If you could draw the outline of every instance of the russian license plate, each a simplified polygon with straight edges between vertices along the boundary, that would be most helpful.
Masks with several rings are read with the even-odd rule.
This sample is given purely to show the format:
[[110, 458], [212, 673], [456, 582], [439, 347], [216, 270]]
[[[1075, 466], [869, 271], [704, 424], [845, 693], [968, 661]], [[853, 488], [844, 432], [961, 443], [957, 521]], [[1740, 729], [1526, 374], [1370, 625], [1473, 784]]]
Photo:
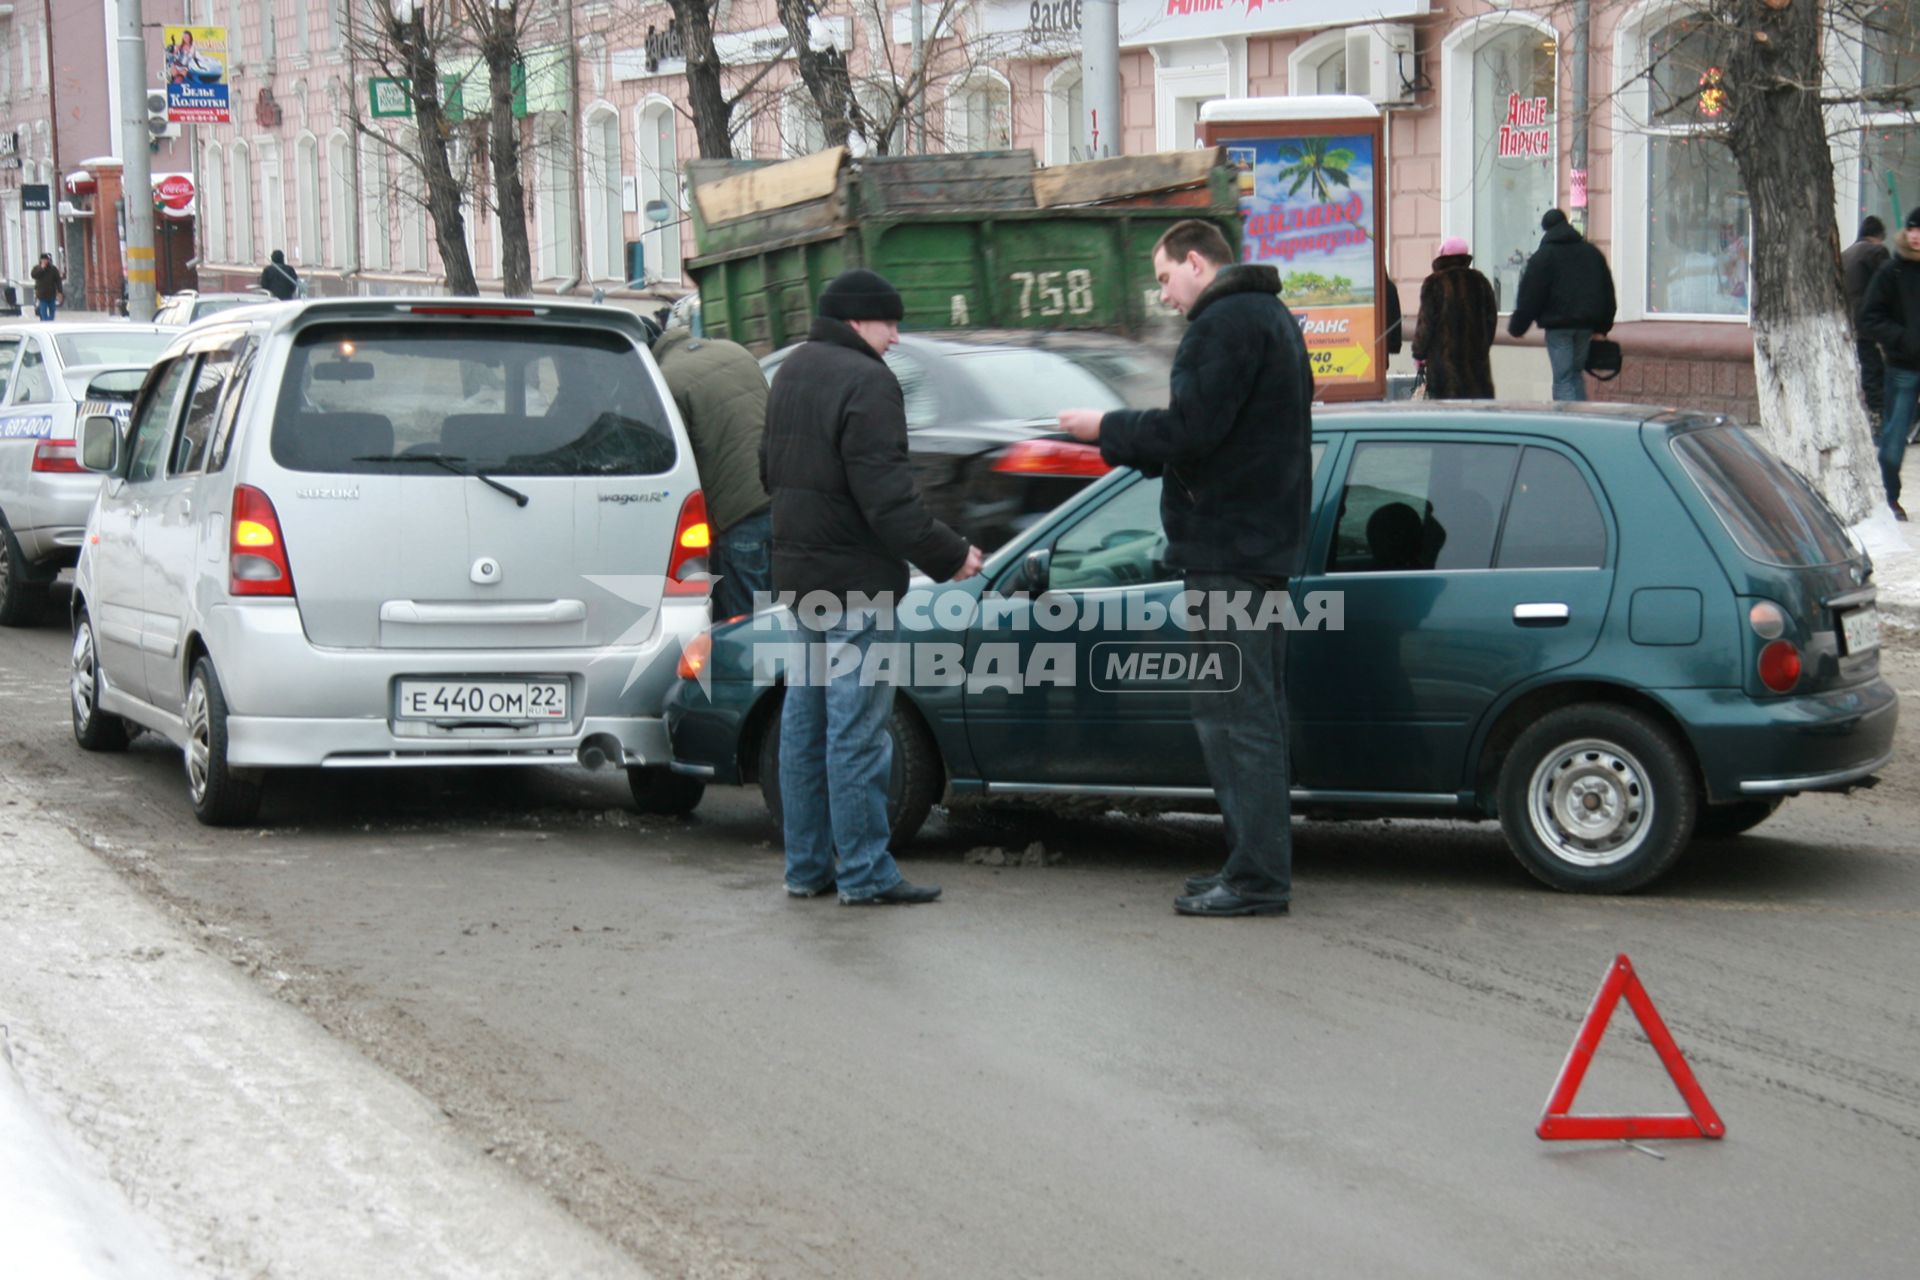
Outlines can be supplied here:
[[401, 680], [397, 718], [411, 720], [558, 721], [568, 718], [567, 681], [559, 680], [504, 681], [500, 680]]
[[1844, 613], [1840, 616], [1845, 652], [1849, 654], [1861, 653], [1877, 647], [1879, 643], [1879, 628], [1877, 608], [1872, 605]]

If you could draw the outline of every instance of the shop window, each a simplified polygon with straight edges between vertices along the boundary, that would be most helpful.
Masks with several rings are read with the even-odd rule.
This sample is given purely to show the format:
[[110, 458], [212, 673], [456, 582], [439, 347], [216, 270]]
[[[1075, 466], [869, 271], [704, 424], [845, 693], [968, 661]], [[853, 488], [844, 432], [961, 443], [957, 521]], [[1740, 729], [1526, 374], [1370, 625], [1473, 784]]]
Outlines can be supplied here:
[[1494, 283], [1502, 312], [1513, 308], [1521, 272], [1539, 240], [1541, 216], [1556, 204], [1557, 190], [1556, 42], [1551, 35], [1530, 25], [1508, 27], [1479, 45], [1472, 54], [1472, 217], [1470, 242], [1478, 264]]
[[1688, 15], [1659, 28], [1648, 38], [1648, 112], [1644, 171], [1647, 196], [1646, 243], [1646, 310], [1651, 315], [1744, 316], [1749, 308], [1751, 218], [1748, 199], [1732, 155], [1715, 134], [1727, 106], [1706, 18]]

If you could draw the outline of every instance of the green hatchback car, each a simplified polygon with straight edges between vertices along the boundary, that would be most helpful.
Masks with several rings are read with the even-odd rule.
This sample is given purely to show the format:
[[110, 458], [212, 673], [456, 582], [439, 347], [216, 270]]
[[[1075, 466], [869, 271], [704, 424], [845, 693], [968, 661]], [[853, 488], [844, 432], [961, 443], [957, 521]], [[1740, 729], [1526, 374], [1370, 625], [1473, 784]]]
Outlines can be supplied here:
[[[1515, 855], [1540, 880], [1563, 891], [1625, 892], [1653, 883], [1697, 837], [1737, 835], [1766, 819], [1788, 795], [1864, 785], [1891, 759], [1898, 697], [1881, 675], [1872, 563], [1813, 490], [1735, 423], [1667, 410], [1616, 406], [1371, 405], [1317, 410], [1309, 569], [1290, 584], [1296, 620], [1288, 664], [1294, 803], [1300, 815], [1416, 815], [1499, 821]], [[1111, 795], [1205, 809], [1213, 799], [1188, 710], [1200, 653], [1178, 619], [1179, 574], [1164, 562], [1157, 477], [1109, 473], [1002, 549], [968, 583], [915, 586], [897, 614], [908, 649], [892, 719], [894, 840], [904, 846], [943, 796]], [[717, 626], [688, 651], [666, 712], [678, 773], [718, 783], [758, 782], [777, 818], [781, 682], [792, 667], [791, 613], [778, 608]]]

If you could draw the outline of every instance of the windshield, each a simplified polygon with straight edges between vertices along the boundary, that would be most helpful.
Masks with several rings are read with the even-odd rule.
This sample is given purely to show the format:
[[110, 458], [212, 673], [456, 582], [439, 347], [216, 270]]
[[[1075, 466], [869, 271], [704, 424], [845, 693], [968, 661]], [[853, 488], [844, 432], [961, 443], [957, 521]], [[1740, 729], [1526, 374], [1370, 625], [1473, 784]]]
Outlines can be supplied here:
[[174, 338], [174, 334], [134, 331], [101, 331], [59, 334], [54, 338], [62, 363], [67, 366], [89, 366], [150, 364], [159, 358]]
[[199, 320], [232, 309], [266, 301], [266, 298], [234, 297], [235, 298], [197, 299], [192, 307], [192, 319]]
[[1061, 410], [1079, 407], [1106, 410], [1129, 407], [1121, 392], [1088, 368], [1058, 352], [1037, 349], [993, 348], [956, 354], [954, 361], [999, 415], [1015, 419], [1055, 417]]
[[485, 323], [433, 324], [390, 322], [317, 325], [298, 334], [282, 382], [271, 442], [274, 459], [289, 470], [436, 475], [402, 463], [375, 460], [391, 455], [438, 455], [499, 476], [653, 475], [672, 469], [677, 455], [666, 411], [635, 345], [620, 334], [582, 329]]
[[1855, 553], [1844, 528], [1819, 496], [1798, 474], [1780, 462], [1739, 427], [1717, 426], [1680, 434], [1673, 439], [1672, 449], [1743, 553], [1758, 562], [1787, 567], [1824, 565], [1851, 560]]

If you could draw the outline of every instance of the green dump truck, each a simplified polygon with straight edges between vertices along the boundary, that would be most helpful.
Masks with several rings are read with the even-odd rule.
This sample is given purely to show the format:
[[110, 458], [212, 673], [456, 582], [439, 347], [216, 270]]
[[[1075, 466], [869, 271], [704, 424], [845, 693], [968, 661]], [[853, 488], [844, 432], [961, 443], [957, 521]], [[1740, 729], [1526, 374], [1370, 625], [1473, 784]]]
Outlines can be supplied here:
[[883, 273], [904, 296], [907, 329], [996, 328], [1096, 329], [1139, 335], [1171, 314], [1160, 306], [1149, 255], [1156, 240], [1174, 221], [1195, 216], [1216, 220], [1235, 245], [1241, 237], [1237, 177], [1215, 150], [1194, 150], [1037, 168], [1029, 151], [852, 159], [838, 148], [787, 162], [696, 161], [689, 164], [697, 256], [686, 265], [699, 290], [704, 331], [731, 338], [763, 354], [804, 338], [820, 291], [839, 271], [861, 265]]

